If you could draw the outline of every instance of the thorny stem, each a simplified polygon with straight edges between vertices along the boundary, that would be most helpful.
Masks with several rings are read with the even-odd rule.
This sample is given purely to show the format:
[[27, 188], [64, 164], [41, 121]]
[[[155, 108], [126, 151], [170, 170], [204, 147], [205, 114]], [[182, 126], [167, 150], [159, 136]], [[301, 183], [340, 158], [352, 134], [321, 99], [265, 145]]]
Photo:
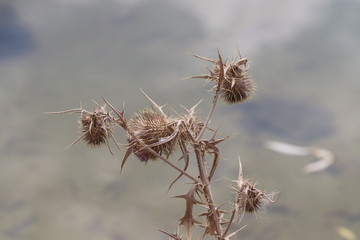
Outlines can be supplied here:
[[232, 212], [232, 214], [229, 220], [229, 222], [222, 236], [222, 238], [225, 238], [226, 235], [229, 230], [236, 213], [236, 212], [235, 208]]
[[196, 139], [197, 144], [199, 142], [202, 136], [207, 128], [212, 117], [213, 113], [215, 109], [216, 104], [218, 100], [222, 82], [224, 78], [224, 74], [223, 63], [220, 53], [218, 51], [218, 55], [220, 64], [220, 70], [219, 79], [217, 87], [214, 98], [213, 99], [212, 106], [204, 123], [204, 125]]
[[215, 226], [218, 237], [219, 240], [221, 240], [222, 239], [221, 235], [221, 226], [219, 221], [219, 217], [216, 210], [211, 189], [207, 171], [205, 167], [205, 163], [204, 156], [201, 151], [199, 145], [194, 145], [195, 152], [197, 160], [200, 177], [203, 187], [204, 192], [209, 208], [211, 212], [214, 217]]
[[217, 237], [219, 240], [223, 239], [221, 231], [221, 227], [218, 214], [217, 213], [210, 185], [208, 174], [205, 166], [205, 162], [204, 155], [201, 149], [200, 144], [201, 138], [208, 126], [213, 114], [216, 104], [218, 100], [222, 82], [224, 78], [224, 72], [222, 59], [218, 51], [219, 63], [220, 67], [219, 80], [217, 84], [217, 88], [213, 99], [212, 106], [209, 112], [203, 127], [195, 140], [194, 144], [194, 148], [197, 160], [200, 177], [202, 183], [205, 196], [210, 210], [213, 216], [215, 227], [217, 233]]

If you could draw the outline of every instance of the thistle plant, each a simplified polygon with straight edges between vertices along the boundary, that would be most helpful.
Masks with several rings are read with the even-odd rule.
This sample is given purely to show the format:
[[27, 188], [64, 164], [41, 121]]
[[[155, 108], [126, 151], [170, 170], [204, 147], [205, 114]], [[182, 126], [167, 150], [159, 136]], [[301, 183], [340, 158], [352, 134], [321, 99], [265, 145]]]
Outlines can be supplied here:
[[[115, 157], [110, 147], [112, 141], [120, 150], [120, 146], [113, 135], [115, 125], [122, 129], [127, 138], [126, 149], [121, 165], [121, 171], [132, 154], [136, 159], [149, 164], [158, 161], [164, 162], [178, 172], [178, 176], [169, 184], [169, 189], [181, 178], [186, 178], [191, 183], [188, 192], [174, 197], [185, 199], [184, 215], [179, 219], [179, 225], [183, 225], [183, 232], [179, 232], [179, 227], [174, 234], [163, 230], [159, 230], [171, 239], [178, 240], [190, 240], [193, 226], [203, 228], [203, 236], [209, 235], [219, 240], [229, 239], [235, 236], [242, 228], [240, 224], [245, 213], [253, 214], [264, 208], [268, 203], [274, 202], [274, 193], [268, 193], [259, 189], [248, 179], [244, 179], [240, 159], [239, 160], [239, 174], [236, 180], [230, 181], [229, 188], [233, 194], [233, 198], [227, 203], [218, 204], [214, 200], [214, 194], [212, 189], [214, 173], [221, 162], [221, 153], [218, 145], [229, 137], [217, 138], [217, 131], [213, 130], [209, 125], [219, 98], [229, 104], [242, 103], [251, 99], [255, 89], [255, 85], [248, 75], [248, 60], [240, 56], [230, 61], [224, 61], [219, 53], [216, 60], [196, 55], [192, 56], [211, 63], [212, 67], [208, 69], [208, 73], [191, 77], [203, 79], [213, 83], [211, 90], [213, 97], [208, 114], [204, 119], [198, 114], [197, 109], [200, 102], [191, 108], [185, 109], [185, 113], [174, 113], [174, 116], [167, 115], [160, 106], [142, 91], [144, 95], [152, 105], [136, 114], [128, 121], [125, 115], [124, 107], [120, 110], [116, 108], [103, 97], [104, 104], [95, 103], [97, 108], [91, 112], [84, 109], [82, 107], [54, 113], [75, 113], [80, 114], [79, 124], [82, 134], [72, 145], [80, 140], [91, 146], [98, 146], [107, 145], [111, 154]], [[198, 167], [196, 175], [189, 174], [188, 167], [191, 162]], [[184, 163], [181, 169], [171, 159], [179, 159]], [[204, 212], [194, 217], [194, 208], [202, 208]], [[204, 138], [205, 132], [210, 133], [208, 138]]]

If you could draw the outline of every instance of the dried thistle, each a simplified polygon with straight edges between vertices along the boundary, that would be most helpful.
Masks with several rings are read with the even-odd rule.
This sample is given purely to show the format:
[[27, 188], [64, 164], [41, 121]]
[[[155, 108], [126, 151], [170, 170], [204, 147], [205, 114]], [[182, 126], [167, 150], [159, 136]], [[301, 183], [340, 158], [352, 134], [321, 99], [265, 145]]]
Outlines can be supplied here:
[[243, 183], [240, 187], [238, 193], [236, 204], [237, 204], [240, 210], [251, 213], [256, 212], [259, 210], [263, 209], [267, 202], [271, 201], [265, 194], [265, 193], [255, 187], [255, 184], [253, 184], [246, 180]]
[[80, 117], [79, 122], [80, 128], [83, 134], [77, 139], [67, 147], [67, 148], [73, 145], [80, 140], [82, 140], [87, 144], [93, 146], [100, 146], [108, 142], [109, 138], [113, 138], [112, 129], [112, 125], [114, 122], [114, 120], [110, 114], [110, 113], [106, 111], [104, 106], [97, 104], [99, 108], [91, 112], [87, 111], [81, 107], [81, 108], [72, 109], [58, 112], [47, 112], [53, 114], [75, 113], [79, 113]]
[[265, 206], [269, 203], [277, 202], [273, 198], [273, 194], [267, 194], [263, 191], [256, 188], [256, 184], [251, 183], [248, 179], [243, 179], [242, 167], [241, 162], [239, 157], [239, 175], [237, 180], [234, 181], [238, 184], [235, 188], [236, 192], [235, 206], [235, 210], [240, 214], [244, 214], [246, 212], [251, 213], [255, 213], [260, 210], [263, 210]]
[[255, 88], [254, 84], [252, 80], [248, 78], [247, 72], [248, 68], [247, 64], [248, 60], [244, 58], [237, 61], [232, 61], [229, 65], [225, 67], [225, 81], [223, 81], [222, 88], [221, 96], [226, 102], [231, 104], [235, 103], [239, 103], [250, 99]]
[[[225, 102], [230, 104], [239, 103], [250, 100], [255, 89], [255, 85], [251, 79], [249, 78], [247, 73], [248, 69], [248, 59], [240, 57], [240, 60], [234, 60], [229, 63], [220, 61], [220, 58], [217, 62], [216, 60], [207, 58], [196, 55], [193, 56], [213, 63], [213, 69], [209, 70], [209, 74], [197, 76], [192, 77], [195, 78], [202, 78], [207, 79], [211, 81], [215, 81], [217, 84], [222, 80], [221, 87], [220, 96]], [[223, 79], [219, 78], [221, 71], [224, 71], [223, 75]]]
[[53, 114], [76, 113], [80, 114], [79, 125], [82, 133], [83, 134], [79, 137], [66, 148], [68, 148], [76, 143], [82, 139], [86, 144], [91, 146], [96, 147], [106, 144], [111, 155], [116, 158], [113, 153], [110, 147], [109, 141], [110, 139], [114, 142], [118, 149], [120, 148], [113, 135], [112, 125], [117, 122], [105, 108], [105, 106], [101, 106], [100, 104], [96, 103], [97, 109], [91, 112], [81, 108], [72, 109], [58, 112], [47, 112]]
[[[176, 139], [177, 133], [176, 128], [177, 124], [176, 120], [167, 117], [162, 114], [149, 109], [146, 109], [132, 119], [130, 121], [128, 125], [128, 149], [136, 156], [142, 161], [146, 162], [149, 160], [153, 160], [158, 159], [158, 155], [163, 155], [168, 156], [171, 154], [176, 143]], [[156, 154], [143, 147], [145, 146], [150, 147]]]
[[[207, 116], [203, 122], [195, 111], [200, 102], [188, 110], [186, 114], [180, 114], [176, 117], [169, 117], [162, 110], [163, 106], [158, 105], [142, 91], [144, 95], [152, 105], [152, 109], [146, 109], [137, 114], [128, 122], [125, 118], [124, 110], [120, 111], [113, 107], [107, 100], [103, 99], [112, 112], [106, 111], [105, 106], [97, 105], [97, 109], [92, 112], [87, 111], [82, 108], [74, 109], [55, 113], [79, 113], [82, 135], [75, 141], [71, 145], [80, 140], [91, 146], [100, 146], [106, 143], [112, 155], [109, 143], [110, 138], [118, 146], [113, 136], [113, 124], [121, 127], [127, 134], [127, 149], [121, 165], [121, 170], [129, 156], [133, 154], [143, 162], [160, 159], [181, 174], [170, 184], [169, 189], [180, 177], [185, 176], [191, 180], [191, 186], [188, 192], [175, 198], [185, 198], [185, 212], [179, 224], [184, 226], [186, 239], [191, 240], [191, 229], [195, 224], [204, 227], [204, 235], [211, 235], [220, 240], [227, 240], [235, 236], [242, 228], [238, 229], [231, 233], [229, 231], [235, 223], [240, 221], [245, 212], [255, 213], [261, 209], [270, 202], [274, 202], [272, 194], [268, 194], [257, 188], [255, 183], [243, 178], [241, 163], [239, 158], [239, 177], [235, 181], [237, 186], [232, 186], [236, 193], [234, 205], [229, 211], [221, 210], [222, 206], [215, 203], [212, 191], [212, 180], [221, 158], [219, 144], [228, 138], [215, 138], [217, 131], [209, 127], [219, 96], [227, 103], [231, 104], [244, 102], [250, 99], [255, 88], [254, 84], [247, 75], [248, 67], [246, 58], [235, 59], [229, 62], [223, 61], [221, 56], [218, 52], [218, 60], [210, 59], [195, 55], [194, 56], [212, 63], [213, 67], [208, 74], [194, 77], [206, 79], [215, 83], [212, 91], [214, 96]], [[170, 161], [169, 157], [177, 147], [181, 150], [179, 160], [183, 160], [184, 164], [180, 167]], [[179, 240], [183, 239], [178, 228], [175, 234], [159, 230], [172, 239]], [[206, 208], [205, 212], [194, 218], [193, 210], [200, 205]], [[199, 171], [194, 175], [187, 169], [192, 160]], [[206, 131], [211, 131], [214, 135], [208, 138], [204, 137]], [[204, 223], [197, 220], [198, 216], [204, 217]], [[240, 214], [240, 220], [236, 219]], [[113, 118], [112, 113], [117, 115]]]
[[83, 134], [82, 138], [87, 145], [95, 146], [99, 146], [105, 144], [108, 140], [108, 139], [112, 134], [112, 120], [109, 116], [108, 112], [106, 112], [102, 107], [90, 113], [86, 111], [82, 111], [81, 117], [79, 121]]

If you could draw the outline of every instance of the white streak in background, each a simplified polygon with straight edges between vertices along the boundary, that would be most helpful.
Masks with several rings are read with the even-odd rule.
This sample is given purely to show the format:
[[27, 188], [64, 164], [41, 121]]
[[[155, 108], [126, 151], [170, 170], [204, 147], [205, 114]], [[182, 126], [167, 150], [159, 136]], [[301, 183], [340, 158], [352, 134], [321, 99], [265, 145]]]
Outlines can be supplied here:
[[292, 155], [301, 156], [305, 156], [310, 154], [310, 150], [306, 147], [302, 147], [282, 142], [274, 141], [268, 141], [265, 143], [265, 147], [273, 151], [285, 154]]
[[307, 174], [309, 174], [315, 172], [321, 171], [327, 168], [331, 165], [333, 164], [335, 157], [333, 153], [328, 150], [319, 148], [312, 148], [312, 155], [320, 159], [318, 161], [307, 164], [303, 169], [303, 171]]
[[270, 150], [280, 153], [289, 155], [302, 156], [306, 156], [311, 155], [319, 159], [318, 161], [312, 162], [308, 164], [303, 168], [303, 173], [308, 174], [324, 170], [334, 163], [335, 158], [334, 154], [330, 151], [325, 149], [313, 147], [304, 147], [276, 141], [265, 141], [265, 147]]
[[356, 240], [357, 238], [354, 232], [351, 230], [345, 227], [340, 227], [342, 226], [338, 227], [337, 226], [336, 230], [339, 236], [340, 236], [347, 240]]

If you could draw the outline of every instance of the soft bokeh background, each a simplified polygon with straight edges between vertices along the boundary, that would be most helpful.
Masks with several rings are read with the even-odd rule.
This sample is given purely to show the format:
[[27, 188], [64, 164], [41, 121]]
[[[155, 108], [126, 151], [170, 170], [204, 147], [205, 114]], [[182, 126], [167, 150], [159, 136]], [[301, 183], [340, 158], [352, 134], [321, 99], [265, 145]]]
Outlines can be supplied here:
[[[149, 104], [138, 89], [143, 88], [158, 103], [180, 110], [179, 103], [189, 108], [200, 99], [205, 99], [198, 110], [206, 115], [211, 100], [206, 91], [212, 87], [201, 80], [179, 80], [181, 78], [206, 72], [206, 63], [191, 57], [188, 52], [196, 53], [207, 57], [216, 57], [217, 48], [228, 59], [237, 55], [237, 48], [251, 63], [250, 73], [258, 86], [254, 100], [245, 104], [229, 106], [222, 103], [218, 105], [212, 127], [220, 127], [220, 136], [237, 134], [222, 146], [222, 159], [216, 177], [216, 198], [219, 202], [231, 200], [224, 177], [235, 178], [237, 174], [237, 156], [241, 155], [246, 176], [259, 180], [261, 188], [282, 192], [279, 201], [257, 216], [246, 216], [242, 223], [249, 225], [237, 235], [241, 239], [342, 239], [336, 232], [337, 226], [345, 226], [360, 236], [359, 173], [360, 111], [360, 67], [360, 2], [356, 0], [315, 0], [293, 1], [282, 0], [176, 1], [154, 0], [1, 0], [0, 7], [0, 240], [83, 239], [93, 240], [168, 239], [156, 229], [173, 231], [184, 211], [183, 200], [169, 198], [184, 193], [186, 187], [180, 182], [166, 195], [166, 189], [177, 173], [161, 162], [144, 165], [131, 156], [120, 176], [120, 164], [108, 152], [106, 148], [90, 149], [80, 142], [67, 150], [63, 149], [77, 137], [77, 115], [43, 115], [47, 111], [57, 111], [77, 107], [81, 103], [91, 110], [93, 99], [98, 101], [101, 94], [119, 108], [125, 102], [128, 117]], [[315, 159], [280, 155], [266, 150], [262, 144], [267, 140], [276, 140], [303, 145], [316, 145], [333, 151], [337, 156], [335, 164], [325, 171], [311, 175], [303, 175], [300, 168]], [[118, 139], [124, 143], [125, 139], [119, 135]], [[123, 153], [116, 153], [120, 160]]]

